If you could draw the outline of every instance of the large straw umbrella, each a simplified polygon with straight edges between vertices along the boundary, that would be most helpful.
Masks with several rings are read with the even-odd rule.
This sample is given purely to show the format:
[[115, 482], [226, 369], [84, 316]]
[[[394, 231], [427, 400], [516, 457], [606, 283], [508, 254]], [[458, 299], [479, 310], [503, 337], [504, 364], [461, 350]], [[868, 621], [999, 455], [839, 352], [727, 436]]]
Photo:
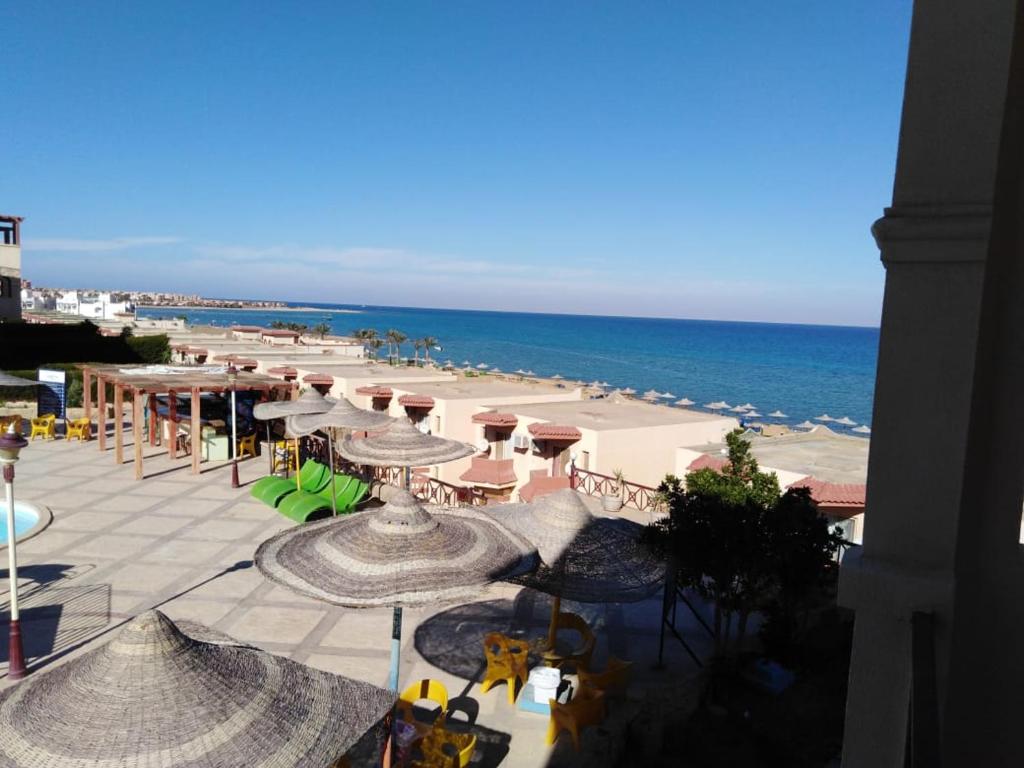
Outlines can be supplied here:
[[[323, 413], [331, 409], [335, 401], [326, 398], [314, 388], [310, 388], [305, 391], [296, 400], [285, 400], [260, 403], [253, 408], [254, 418], [266, 421], [267, 441], [270, 448], [270, 472], [274, 473], [273, 452], [271, 441], [270, 421], [277, 418], [285, 418], [289, 416]], [[298, 441], [296, 436], [296, 453], [298, 453]]]
[[298, 436], [304, 436], [319, 430], [325, 430], [327, 435], [331, 481], [331, 501], [333, 514], [337, 514], [335, 491], [334, 455], [332, 429], [337, 428], [352, 430], [365, 430], [376, 429], [390, 424], [395, 420], [385, 413], [360, 409], [342, 396], [329, 410], [321, 413], [293, 415], [286, 418], [286, 428], [289, 433]]
[[516, 582], [554, 596], [547, 646], [554, 649], [562, 598], [584, 602], [636, 602], [654, 594], [664, 582], [665, 565], [639, 542], [641, 527], [628, 521], [596, 517], [590, 511], [577, 491], [565, 489], [543, 496], [531, 503], [493, 505], [484, 508], [487, 514], [537, 548], [541, 561], [540, 567], [530, 574], [517, 578]]
[[380, 687], [314, 669], [230, 640], [207, 642], [185, 634], [161, 612], [150, 611], [131, 620], [105, 645], [0, 693], [0, 767], [9, 768], [32, 766], [63, 768], [146, 766], [150, 768], [198, 768], [202, 766], [262, 766], [266, 768], [324, 768], [341, 759], [367, 732], [380, 724], [394, 704], [395, 696]]
[[416, 466], [432, 466], [446, 463], [475, 454], [477, 449], [469, 444], [422, 433], [406, 419], [399, 419], [385, 432], [379, 435], [357, 439], [349, 437], [339, 443], [338, 449], [342, 456], [357, 464], [387, 467], [401, 467], [404, 471], [404, 485], [409, 488], [409, 468]]
[[402, 608], [478, 597], [481, 587], [493, 581], [523, 573], [537, 565], [533, 546], [474, 508], [445, 508], [423, 505], [407, 491], [399, 491], [385, 506], [365, 513], [315, 522], [287, 530], [265, 541], [255, 553], [255, 562], [265, 577], [304, 595], [341, 606], [357, 608], [392, 607], [394, 614], [389, 683], [392, 690], [397, 690], [400, 655]]

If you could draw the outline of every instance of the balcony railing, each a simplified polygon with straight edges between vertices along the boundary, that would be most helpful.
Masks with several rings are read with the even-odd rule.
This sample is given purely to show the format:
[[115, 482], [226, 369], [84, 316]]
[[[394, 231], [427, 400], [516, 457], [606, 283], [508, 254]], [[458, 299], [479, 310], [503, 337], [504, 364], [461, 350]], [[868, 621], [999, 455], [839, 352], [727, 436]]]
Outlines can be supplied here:
[[[413, 473], [411, 480], [411, 493], [424, 502], [445, 506], [480, 506], [486, 503], [486, 498], [483, 493], [474, 488], [457, 486], [423, 474]], [[385, 484], [401, 487], [404, 485], [404, 470], [396, 467], [373, 467], [371, 473], [373, 479]]]
[[[662, 511], [663, 504], [657, 489], [623, 480], [620, 485], [613, 477], [572, 466], [570, 473], [571, 487], [580, 492], [592, 496], [621, 495], [624, 505], [653, 515]], [[620, 491], [615, 490], [618, 484]]]

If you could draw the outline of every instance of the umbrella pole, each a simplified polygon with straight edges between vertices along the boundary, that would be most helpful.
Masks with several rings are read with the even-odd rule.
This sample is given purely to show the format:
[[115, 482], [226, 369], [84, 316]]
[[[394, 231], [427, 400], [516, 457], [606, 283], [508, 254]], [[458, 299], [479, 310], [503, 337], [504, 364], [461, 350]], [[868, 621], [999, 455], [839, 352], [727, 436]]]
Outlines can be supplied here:
[[393, 692], [397, 692], [398, 688], [401, 648], [402, 610], [401, 606], [395, 606], [393, 610], [393, 618], [389, 680], [388, 687]]
[[301, 482], [300, 449], [298, 437], [294, 438], [296, 461], [296, 476], [297, 490], [302, 491]]
[[331, 435], [331, 429], [327, 428], [327, 435], [329, 450], [329, 458], [331, 490], [332, 514], [337, 517], [336, 488], [334, 465], [333, 443]]
[[274, 459], [275, 449], [273, 444], [271, 441], [271, 429], [269, 419], [266, 423], [267, 449], [269, 462], [269, 474], [274, 475]]
[[561, 601], [560, 596], [555, 596], [552, 603], [552, 609], [547, 642], [548, 649], [554, 651], [557, 637], [557, 621], [560, 613]]

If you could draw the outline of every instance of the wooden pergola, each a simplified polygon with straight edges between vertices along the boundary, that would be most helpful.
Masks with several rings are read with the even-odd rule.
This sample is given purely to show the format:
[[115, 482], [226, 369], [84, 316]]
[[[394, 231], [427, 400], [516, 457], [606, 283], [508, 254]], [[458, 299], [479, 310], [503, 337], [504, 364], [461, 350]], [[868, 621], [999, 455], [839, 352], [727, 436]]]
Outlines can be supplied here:
[[[187, 393], [191, 396], [190, 423], [192, 474], [199, 474], [202, 456], [200, 394], [230, 392], [232, 388], [226, 373], [212, 373], [201, 368], [180, 373], [162, 372], [152, 366], [82, 365], [84, 417], [92, 419], [92, 381], [97, 382], [97, 433], [99, 450], [106, 450], [107, 408], [106, 385], [112, 385], [115, 418], [119, 421], [123, 413], [124, 396], [127, 391], [132, 397], [132, 422], [135, 478], [143, 479], [142, 403], [148, 397], [149, 426], [150, 445], [157, 446], [157, 395], [168, 396], [169, 420], [176, 423], [177, 395]], [[263, 392], [266, 399], [274, 390], [297, 396], [298, 384], [260, 374], [238, 371], [234, 387], [236, 392], [251, 391]], [[115, 461], [119, 465], [124, 462], [124, 433], [120, 423], [115, 423], [114, 435]], [[172, 432], [167, 444], [168, 456], [173, 460], [177, 458], [177, 432]]]

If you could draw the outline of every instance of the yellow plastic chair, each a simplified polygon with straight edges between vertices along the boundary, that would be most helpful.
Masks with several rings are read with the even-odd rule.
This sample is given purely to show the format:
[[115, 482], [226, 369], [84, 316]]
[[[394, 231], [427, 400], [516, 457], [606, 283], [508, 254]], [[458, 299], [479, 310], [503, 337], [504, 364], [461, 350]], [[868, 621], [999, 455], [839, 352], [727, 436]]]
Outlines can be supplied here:
[[253, 434], [239, 438], [237, 448], [237, 456], [241, 458], [248, 455], [248, 456], [256, 457], [256, 436], [254, 432]]
[[495, 684], [502, 681], [507, 683], [509, 704], [514, 704], [518, 693], [516, 682], [520, 682], [520, 688], [526, 684], [528, 677], [528, 646], [523, 642], [507, 637], [500, 633], [494, 632], [486, 634], [483, 641], [487, 667], [480, 691], [485, 694]]
[[77, 438], [81, 441], [87, 441], [91, 439], [91, 420], [85, 417], [69, 421], [67, 425], [66, 438], [68, 440]]
[[561, 653], [555, 649], [549, 649], [543, 655], [546, 665], [562, 668], [567, 665], [572, 665], [576, 671], [588, 669], [596, 644], [596, 638], [586, 621], [580, 616], [569, 612], [559, 613], [556, 622], [556, 632], [563, 629], [577, 632], [580, 636], [582, 643], [578, 648], [566, 653]]
[[[274, 447], [274, 472], [286, 467], [287, 471], [292, 472], [297, 471], [298, 465], [298, 447], [295, 441], [291, 440], [280, 440], [275, 442]], [[283, 454], [288, 458], [282, 459], [280, 454]]]
[[0, 431], [6, 432], [12, 423], [15, 425], [15, 430], [18, 434], [22, 434], [22, 417], [17, 414], [11, 414], [13, 415], [0, 416]]
[[56, 417], [50, 413], [42, 416], [30, 419], [31, 427], [30, 439], [33, 440], [38, 436], [47, 439], [54, 439], [56, 435]]
[[601, 724], [605, 715], [604, 693], [591, 687], [582, 687], [569, 703], [562, 704], [553, 699], [548, 699], [551, 711], [546, 741], [548, 745], [554, 744], [562, 730], [568, 730], [573, 740], [574, 749], [578, 752], [580, 744], [580, 732], [584, 727]]
[[[426, 734], [434, 727], [443, 725], [447, 716], [448, 704], [448, 694], [444, 685], [438, 681], [429, 679], [423, 679], [409, 686], [400, 696], [396, 704], [396, 708], [403, 720], [415, 726], [422, 734]], [[431, 701], [439, 705], [439, 711], [431, 723], [423, 723], [415, 718], [413, 708], [414, 704], [423, 700]]]
[[473, 755], [477, 741], [477, 735], [469, 733], [456, 733], [439, 726], [431, 729], [424, 737], [420, 745], [422, 760], [414, 760], [411, 764], [412, 768], [464, 768], [469, 765]]
[[578, 670], [578, 674], [580, 685], [602, 691], [608, 699], [617, 699], [624, 698], [628, 687], [633, 662], [624, 661], [613, 656], [609, 656], [605, 671], [599, 672], [594, 672], [583, 669]]

